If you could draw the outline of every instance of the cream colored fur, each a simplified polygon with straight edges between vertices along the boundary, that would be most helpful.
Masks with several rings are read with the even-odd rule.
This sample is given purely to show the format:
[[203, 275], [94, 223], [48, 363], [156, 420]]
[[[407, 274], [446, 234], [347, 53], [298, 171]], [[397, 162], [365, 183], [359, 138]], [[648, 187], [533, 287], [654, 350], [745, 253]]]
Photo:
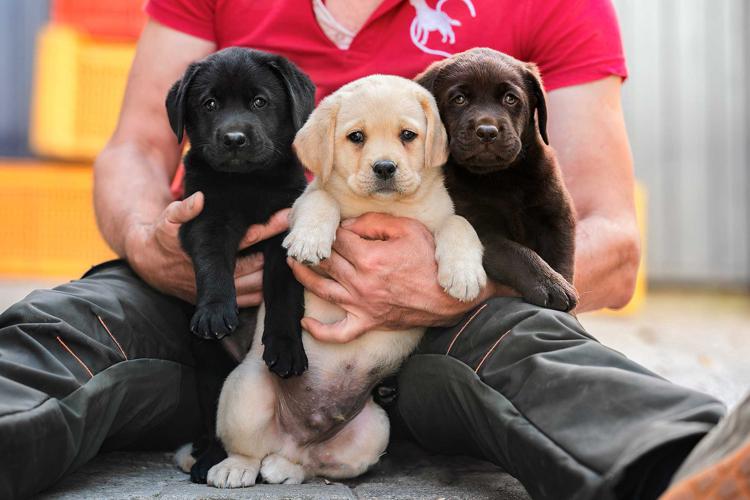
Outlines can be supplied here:
[[[453, 205], [444, 186], [440, 166], [448, 159], [446, 134], [432, 96], [419, 85], [399, 77], [378, 75], [352, 82], [324, 100], [295, 138], [295, 148], [301, 161], [317, 175], [293, 207], [290, 233], [284, 243], [293, 259], [315, 265], [329, 256], [340, 221], [369, 212], [381, 212], [420, 220], [435, 236], [439, 283], [455, 298], [466, 301], [476, 298], [487, 280], [482, 266], [482, 246], [472, 227], [461, 217], [454, 215]], [[326, 440], [301, 442], [299, 436], [313, 429], [325, 412], [315, 410], [337, 402], [329, 399], [353, 395], [337, 392], [347, 378], [362, 382], [351, 390], [368, 390], [380, 378], [395, 371], [418, 343], [425, 329], [416, 328], [400, 332], [371, 331], [346, 344], [320, 343], [304, 331], [303, 338], [310, 368], [297, 383], [309, 383], [310, 415], [288, 415], [283, 392], [290, 382], [278, 380], [263, 363], [261, 338], [264, 310], [261, 306], [253, 346], [244, 361], [228, 377], [220, 397], [216, 430], [228, 453], [228, 458], [210, 470], [207, 483], [219, 487], [242, 487], [254, 484], [258, 474], [271, 483], [298, 483], [317, 475], [339, 479], [357, 476], [376, 463], [388, 444], [389, 423], [385, 412], [368, 397], [360, 411]], [[306, 291], [305, 314], [327, 324], [345, 318], [344, 310]], [[381, 191], [371, 165], [378, 160], [392, 160], [399, 166], [390, 192]], [[353, 131], [362, 131], [366, 139], [363, 144], [355, 144], [346, 137]], [[413, 141], [401, 141], [400, 134], [405, 128], [418, 134]]]

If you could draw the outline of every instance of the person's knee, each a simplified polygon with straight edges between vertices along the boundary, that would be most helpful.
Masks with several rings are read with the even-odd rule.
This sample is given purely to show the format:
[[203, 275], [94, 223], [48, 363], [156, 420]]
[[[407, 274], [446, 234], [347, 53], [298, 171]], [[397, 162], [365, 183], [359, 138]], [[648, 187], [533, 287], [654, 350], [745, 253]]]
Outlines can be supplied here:
[[401, 435], [410, 436], [422, 445], [436, 452], [465, 453], [476, 454], [480, 453], [472, 437], [471, 421], [479, 414], [477, 408], [477, 396], [487, 389], [474, 371], [464, 363], [450, 356], [431, 354], [418, 354], [410, 358], [401, 369], [398, 379], [398, 393], [394, 410], [389, 411], [392, 417], [392, 425], [401, 429]]
[[489, 300], [470, 313], [462, 322], [451, 328], [429, 330], [420, 345], [418, 352], [422, 354], [447, 354], [460, 360], [473, 369], [483, 366], [498, 351], [514, 350], [512, 346], [520, 346], [520, 350], [526, 352], [538, 350], [555, 350], [563, 347], [572, 342], [590, 342], [594, 339], [587, 334], [576, 318], [568, 313], [534, 306], [517, 298], [497, 297]]
[[450, 356], [434, 354], [418, 354], [409, 358], [399, 371], [398, 380], [398, 391], [397, 402], [422, 405], [432, 401], [441, 406], [450, 399], [465, 394], [467, 387], [479, 381], [477, 375], [464, 363]]
[[[80, 309], [88, 307], [85, 303], [73, 295], [52, 289], [43, 289], [34, 291], [26, 297], [8, 308], [0, 317], [0, 329], [17, 325], [67, 322], [68, 319], [80, 313]], [[89, 315], [93, 314], [89, 311]]]

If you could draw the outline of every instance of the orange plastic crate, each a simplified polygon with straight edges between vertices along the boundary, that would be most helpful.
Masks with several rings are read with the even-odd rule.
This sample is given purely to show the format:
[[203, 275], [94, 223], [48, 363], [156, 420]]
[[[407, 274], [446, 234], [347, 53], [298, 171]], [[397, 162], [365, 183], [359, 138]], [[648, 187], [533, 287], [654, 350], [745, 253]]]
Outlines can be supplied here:
[[95, 264], [113, 258], [113, 254], [100, 235], [95, 222], [92, 199], [92, 170], [89, 166], [24, 162], [0, 162], [0, 242], [0, 275], [18, 277], [58, 277], [73, 278], [78, 277]]
[[68, 25], [98, 38], [121, 40], [133, 40], [137, 39], [146, 20], [146, 16], [143, 10], [144, 0], [53, 0], [52, 7], [52, 22]]
[[30, 131], [30, 144], [33, 151], [41, 155], [69, 160], [92, 160], [104, 146], [113, 132], [117, 122], [129, 71], [135, 52], [135, 44], [97, 41], [71, 28], [57, 25], [48, 25], [38, 34]]

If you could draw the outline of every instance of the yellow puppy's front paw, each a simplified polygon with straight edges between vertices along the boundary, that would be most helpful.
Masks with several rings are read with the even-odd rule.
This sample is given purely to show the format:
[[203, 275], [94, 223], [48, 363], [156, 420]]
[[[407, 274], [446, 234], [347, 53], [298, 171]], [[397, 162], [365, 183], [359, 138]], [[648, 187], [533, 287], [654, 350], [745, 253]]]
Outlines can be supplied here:
[[262, 462], [260, 471], [261, 475], [266, 482], [270, 484], [301, 484], [305, 478], [304, 470], [302, 466], [291, 462], [281, 455], [276, 454], [272, 454], [265, 457]]
[[231, 455], [210, 469], [207, 476], [207, 484], [214, 487], [221, 488], [238, 488], [254, 486], [259, 472], [260, 462], [258, 459], [236, 455]]
[[470, 302], [478, 297], [482, 289], [486, 286], [487, 278], [485, 271], [480, 262], [478, 263], [467, 260], [459, 260], [452, 261], [444, 261], [439, 264], [438, 281], [441, 286], [448, 294], [462, 302]]
[[332, 244], [335, 238], [335, 231], [330, 231], [323, 227], [317, 227], [295, 228], [287, 235], [282, 244], [288, 251], [288, 255], [298, 261], [308, 265], [318, 265], [320, 261], [325, 260], [330, 257]]

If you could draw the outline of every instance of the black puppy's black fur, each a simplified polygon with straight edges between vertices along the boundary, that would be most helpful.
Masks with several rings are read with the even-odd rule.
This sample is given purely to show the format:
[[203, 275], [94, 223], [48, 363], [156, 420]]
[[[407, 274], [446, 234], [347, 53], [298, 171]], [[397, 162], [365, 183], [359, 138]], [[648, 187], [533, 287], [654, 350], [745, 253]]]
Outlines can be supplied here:
[[[490, 278], [519, 292], [527, 302], [564, 311], [575, 308], [578, 293], [573, 289], [575, 220], [571, 202], [562, 182], [553, 152], [547, 146], [545, 97], [536, 67], [490, 49], [473, 49], [435, 63], [415, 79], [434, 94], [449, 137], [450, 157], [444, 168], [446, 184], [458, 214], [464, 216], [474, 227], [484, 246], [484, 266]], [[534, 116], [536, 111], [539, 117], [538, 131]]]
[[[170, 123], [179, 142], [185, 130], [191, 142], [191, 148], [185, 157], [185, 196], [202, 190], [205, 200], [204, 209], [196, 218], [182, 225], [179, 234], [182, 245], [193, 261], [196, 275], [197, 299], [196, 310], [191, 322], [191, 331], [203, 338], [221, 338], [237, 327], [238, 315], [233, 275], [239, 244], [249, 226], [267, 221], [274, 212], [290, 206], [306, 187], [304, 171], [292, 151], [291, 144], [296, 133], [312, 110], [314, 103], [314, 87], [308, 77], [289, 61], [279, 56], [241, 48], [228, 48], [190, 65], [181, 80], [175, 83], [169, 92], [166, 103]], [[302, 373], [306, 366], [299, 321], [304, 307], [303, 290], [286, 264], [286, 253], [281, 245], [285, 233], [251, 246], [248, 252], [262, 252], [264, 257], [263, 289], [266, 312], [263, 342], [265, 348], [264, 359], [271, 369], [281, 376]]]
[[[265, 223], [277, 210], [290, 207], [306, 186], [304, 171], [291, 148], [294, 136], [314, 108], [314, 86], [308, 77], [287, 59], [273, 54], [241, 48], [227, 48], [191, 65], [169, 91], [166, 104], [170, 124], [180, 143], [185, 130], [192, 146], [185, 158], [185, 197], [201, 190], [205, 201], [203, 210], [196, 218], [182, 225], [179, 234], [182, 245], [194, 263], [197, 293], [196, 309], [191, 322], [191, 332], [203, 339], [219, 339], [233, 331], [239, 323], [234, 277], [239, 244], [251, 224]], [[245, 253], [262, 252], [264, 258], [263, 293], [266, 310], [263, 337], [265, 363], [279, 376], [300, 375], [308, 366], [302, 342], [300, 321], [304, 311], [304, 291], [286, 263], [286, 250], [281, 246], [285, 233], [251, 246]], [[216, 406], [219, 390], [229, 367], [225, 359], [201, 359], [199, 353], [197, 362], [206, 365], [199, 369], [199, 389], [202, 409], [206, 415], [209, 434], [207, 449], [193, 454], [202, 454], [190, 473], [193, 481], [204, 482], [209, 468], [226, 456], [220, 443], [214, 439]]]

